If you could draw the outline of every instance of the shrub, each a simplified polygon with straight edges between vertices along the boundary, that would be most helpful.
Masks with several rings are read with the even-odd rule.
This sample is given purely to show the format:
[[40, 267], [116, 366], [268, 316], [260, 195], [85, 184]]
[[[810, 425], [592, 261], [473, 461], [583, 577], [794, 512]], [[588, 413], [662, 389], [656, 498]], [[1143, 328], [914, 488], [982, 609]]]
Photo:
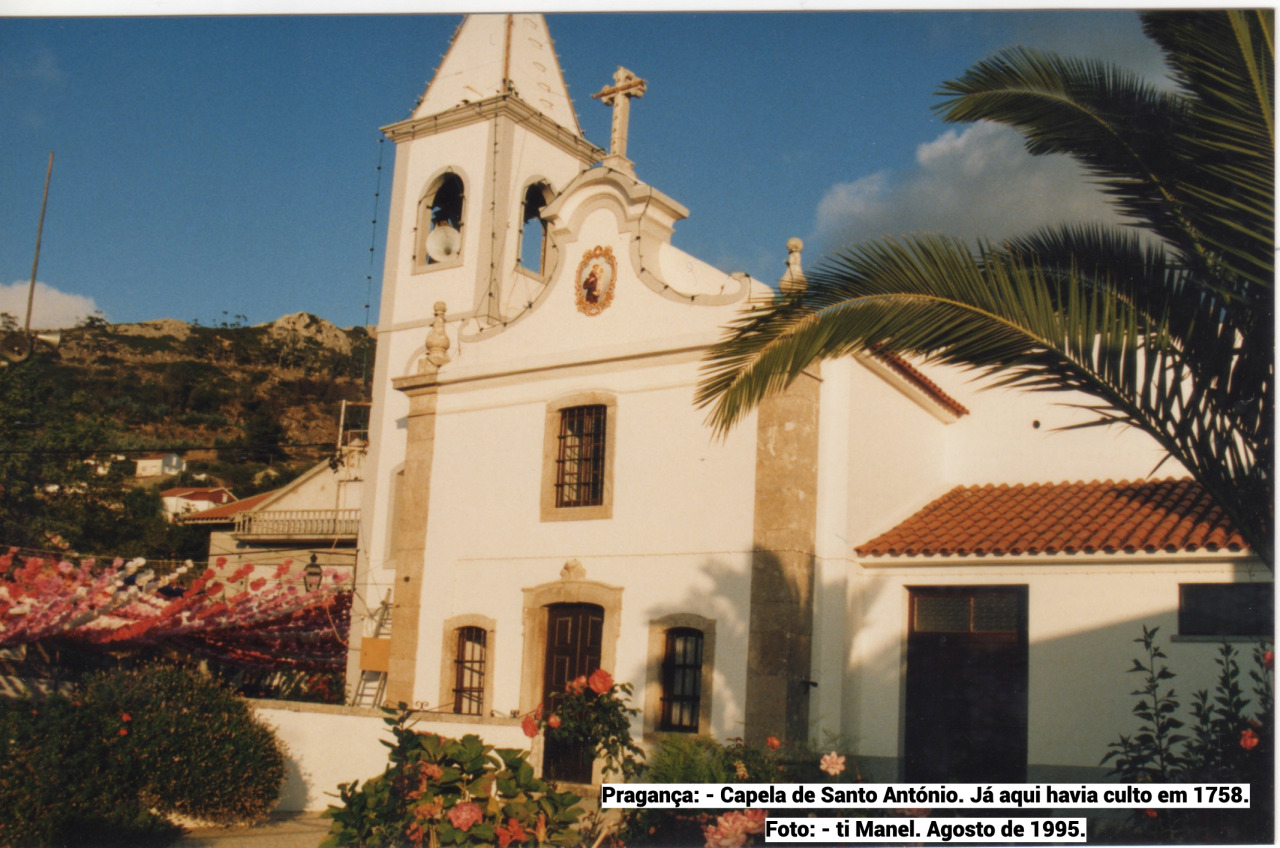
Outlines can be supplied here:
[[539, 845], [577, 846], [582, 839], [575, 826], [585, 810], [577, 806], [578, 796], [557, 792], [543, 780], [536, 779], [526, 751], [494, 748], [472, 734], [456, 740], [410, 729], [410, 711], [386, 711], [396, 741], [390, 746], [389, 765], [380, 777], [339, 786], [340, 806], [330, 806], [325, 815], [334, 821], [322, 848], [388, 848], [392, 846], [493, 845], [520, 844], [531, 838]]
[[180, 667], [154, 667], [99, 676], [87, 685], [85, 705], [106, 715], [128, 715], [131, 719], [121, 725], [135, 739], [129, 753], [144, 770], [143, 794], [158, 812], [178, 814], [223, 823], [262, 820], [274, 806], [285, 777], [285, 750], [269, 728], [255, 718], [248, 704], [215, 679]]
[[1176, 677], [1156, 639], [1159, 628], [1144, 628], [1142, 636], [1133, 641], [1142, 644], [1145, 658], [1136, 659], [1129, 671], [1142, 675], [1143, 685], [1132, 693], [1139, 697], [1132, 713], [1143, 721], [1136, 736], [1121, 735], [1101, 760], [1103, 764], [1115, 761], [1110, 773], [1128, 782], [1249, 783], [1251, 804], [1249, 810], [1137, 810], [1122, 835], [1146, 842], [1184, 841], [1246, 843], [1272, 841], [1274, 813], [1273, 653], [1262, 644], [1253, 650], [1254, 668], [1249, 675], [1255, 700], [1244, 697], [1236, 648], [1223, 643], [1216, 661], [1219, 671], [1212, 695], [1208, 689], [1196, 691], [1192, 700], [1190, 729], [1178, 715], [1180, 700], [1169, 682]]
[[724, 746], [709, 736], [672, 736], [664, 736], [647, 759], [646, 769], [644, 776], [647, 782], [658, 783], [732, 783], [734, 772], [732, 764], [726, 759]]
[[284, 752], [269, 730], [252, 718], [246, 705], [217, 684], [188, 669], [158, 668], [98, 675], [68, 695], [0, 701], [0, 845], [128, 846], [172, 841], [180, 831], [165, 819], [165, 813], [180, 813], [222, 822], [261, 818], [274, 803], [284, 776]]

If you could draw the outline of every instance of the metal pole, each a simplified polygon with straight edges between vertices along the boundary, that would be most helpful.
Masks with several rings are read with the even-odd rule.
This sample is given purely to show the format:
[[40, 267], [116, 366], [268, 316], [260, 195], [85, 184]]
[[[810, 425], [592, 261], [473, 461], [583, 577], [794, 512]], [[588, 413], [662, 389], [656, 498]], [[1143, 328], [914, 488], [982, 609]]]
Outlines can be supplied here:
[[26, 316], [24, 329], [25, 335], [30, 336], [33, 301], [36, 282], [38, 263], [42, 237], [42, 232], [46, 209], [54, 155], [53, 151], [50, 151], [41, 210], [39, 221], [32, 273], [28, 294]]

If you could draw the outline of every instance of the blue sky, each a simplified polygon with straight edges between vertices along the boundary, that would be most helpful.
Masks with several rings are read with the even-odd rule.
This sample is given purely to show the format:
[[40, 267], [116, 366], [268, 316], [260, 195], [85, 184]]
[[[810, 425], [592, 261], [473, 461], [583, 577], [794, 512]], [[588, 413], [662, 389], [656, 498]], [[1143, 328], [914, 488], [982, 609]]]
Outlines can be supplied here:
[[[0, 19], [0, 309], [24, 315], [48, 153], [56, 154], [38, 274], [35, 326], [68, 325], [96, 309], [115, 322], [174, 318], [212, 323], [242, 314], [253, 324], [305, 310], [344, 326], [376, 321], [393, 152], [377, 128], [407, 117], [446, 49], [461, 15], [434, 15]], [[548, 23], [584, 133], [607, 148], [610, 110], [590, 98], [622, 64], [649, 81], [646, 96], [633, 104], [628, 152], [641, 178], [690, 208], [691, 216], [676, 225], [674, 244], [723, 269], [774, 281], [782, 271], [787, 237], [805, 238], [807, 265], [846, 240], [919, 229], [993, 237], [1053, 220], [1097, 214], [1103, 206], [1068, 163], [1028, 158], [1009, 132], [943, 124], [931, 113], [938, 85], [1004, 46], [1022, 44], [1112, 60], [1148, 74], [1159, 73], [1159, 57], [1130, 11], [549, 14]]]

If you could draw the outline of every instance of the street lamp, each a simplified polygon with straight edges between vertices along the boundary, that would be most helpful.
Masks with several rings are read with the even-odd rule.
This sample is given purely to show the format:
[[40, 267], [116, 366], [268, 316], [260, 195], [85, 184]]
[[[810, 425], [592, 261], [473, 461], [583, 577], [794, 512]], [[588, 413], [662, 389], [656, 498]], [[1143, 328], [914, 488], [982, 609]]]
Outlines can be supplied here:
[[304, 570], [303, 580], [306, 591], [311, 592], [319, 588], [323, 579], [323, 570], [318, 564], [316, 554], [311, 554], [309, 563]]

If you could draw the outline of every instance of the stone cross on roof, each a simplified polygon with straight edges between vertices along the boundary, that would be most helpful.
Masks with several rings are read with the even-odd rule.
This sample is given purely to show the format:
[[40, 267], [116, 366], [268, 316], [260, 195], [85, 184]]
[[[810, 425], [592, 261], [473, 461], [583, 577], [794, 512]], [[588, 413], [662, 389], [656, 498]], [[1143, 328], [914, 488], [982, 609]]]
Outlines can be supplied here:
[[625, 159], [629, 116], [629, 100], [643, 96], [646, 90], [646, 80], [637, 77], [629, 70], [619, 67], [613, 77], [614, 85], [605, 88], [592, 96], [613, 108], [610, 150], [610, 156]]

